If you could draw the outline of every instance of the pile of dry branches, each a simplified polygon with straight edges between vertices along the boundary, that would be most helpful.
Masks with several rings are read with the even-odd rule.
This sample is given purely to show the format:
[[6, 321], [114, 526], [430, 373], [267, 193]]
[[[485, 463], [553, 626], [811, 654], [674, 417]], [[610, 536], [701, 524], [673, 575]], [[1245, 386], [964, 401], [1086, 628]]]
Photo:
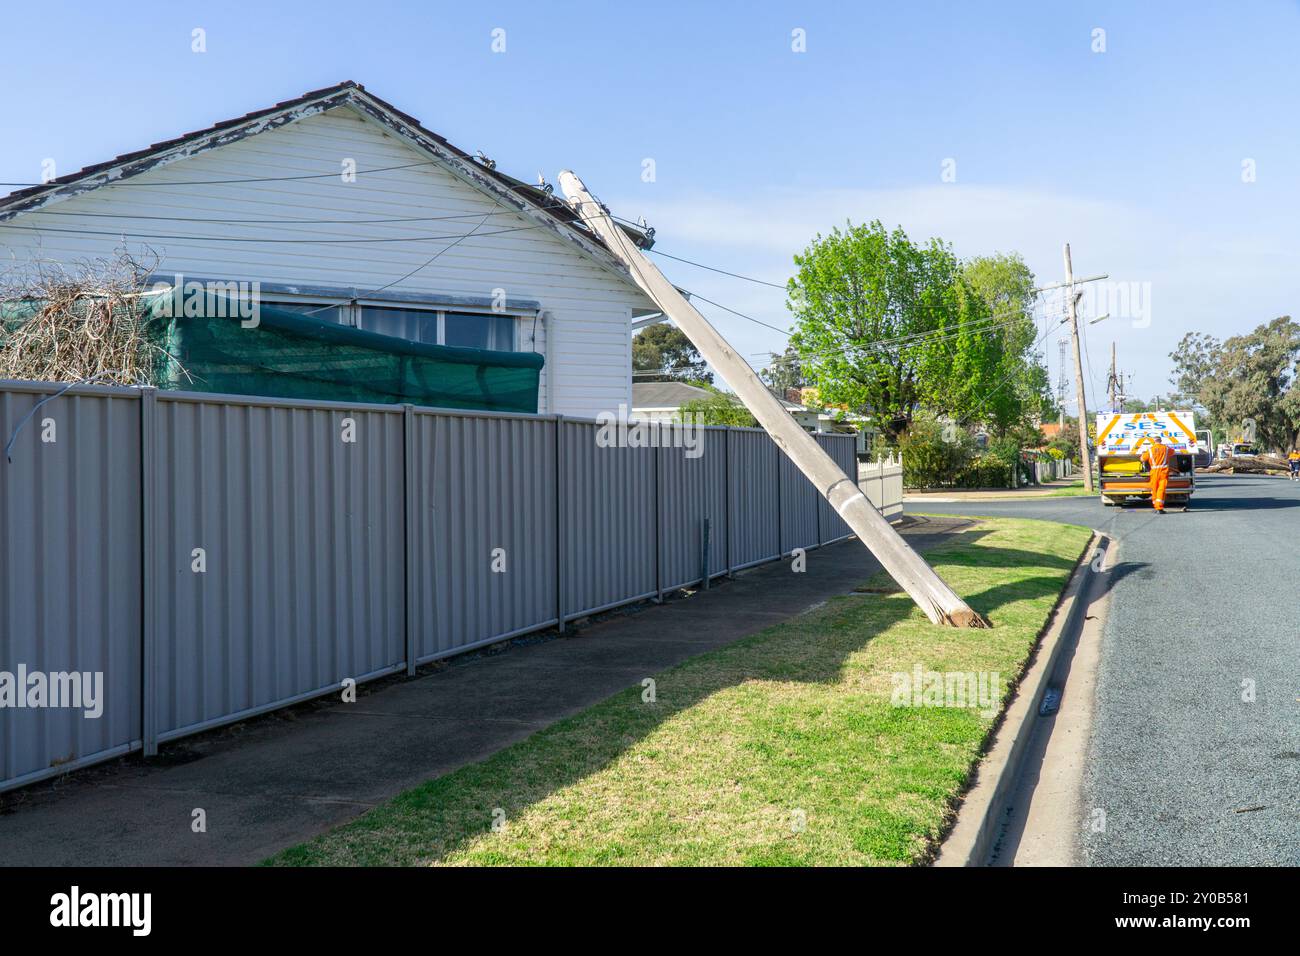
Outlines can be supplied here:
[[0, 278], [0, 379], [70, 382], [89, 381], [130, 385], [149, 384], [167, 355], [161, 346], [150, 341], [144, 329], [142, 286], [156, 264], [143, 264], [121, 249], [110, 259], [87, 260], [70, 266], [43, 260]]

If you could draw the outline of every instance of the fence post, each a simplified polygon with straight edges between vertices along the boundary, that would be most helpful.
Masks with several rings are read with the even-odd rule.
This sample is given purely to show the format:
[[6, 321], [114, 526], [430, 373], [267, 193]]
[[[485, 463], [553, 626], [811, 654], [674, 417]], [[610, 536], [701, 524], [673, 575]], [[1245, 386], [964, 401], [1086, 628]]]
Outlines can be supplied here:
[[709, 574], [711, 525], [709, 517], [703, 519], [701, 544], [702, 556], [702, 588], [707, 591], [710, 587], [710, 578]]
[[[877, 461], [877, 477], [879, 482], [878, 501], [877, 508], [883, 516], [885, 510], [886, 504], [885, 467], [885, 460], [878, 456]], [[891, 451], [889, 457], [889, 462], [891, 466], [893, 462], [893, 452]]]
[[157, 416], [156, 387], [146, 386], [140, 390], [140, 508], [141, 576], [141, 734], [144, 757], [156, 756], [158, 752], [155, 679], [156, 675], [157, 631], [154, 566], [156, 560], [154, 539], [156, 531], [153, 510], [156, 491], [157, 460], [156, 441]]
[[655, 602], [661, 604], [663, 600], [662, 575], [662, 537], [661, 524], [662, 516], [661, 493], [661, 460], [660, 449], [662, 434], [662, 422], [650, 422], [653, 431], [654, 439], [652, 444], [654, 461], [653, 468], [654, 475], [653, 484], [654, 514], [654, 544], [656, 595]]
[[[820, 520], [820, 516], [823, 498], [819, 496], [813, 499], [812, 505], [814, 512], [814, 522], [816, 530], [817, 542], [817, 547], [820, 548], [823, 542], [823, 538]], [[822, 443], [819, 439], [817, 444], [821, 445]]]
[[777, 512], [776, 518], [778, 533], [778, 549], [777, 560], [784, 555], [782, 527], [783, 523], [782, 480], [782, 451], [772, 440], [772, 445], [776, 454], [776, 490]]
[[557, 625], [559, 633], [563, 634], [565, 629], [564, 586], [564, 544], [563, 540], [564, 524], [563, 506], [564, 496], [562, 477], [563, 426], [564, 416], [558, 413], [555, 417], [555, 444], [554, 451], [555, 463], [554, 472], [556, 501], [555, 506], [556, 527], [555, 531], [556, 549], [556, 591]]
[[416, 560], [415, 552], [418, 530], [415, 524], [417, 518], [414, 443], [414, 406], [407, 402], [403, 407], [404, 513], [404, 633], [407, 676], [415, 676], [417, 654], [413, 605], [416, 586], [415, 578]]
[[731, 441], [732, 427], [723, 425], [724, 437], [724, 511], [726, 519], [726, 530], [725, 553], [727, 576], [730, 580], [733, 576], [733, 554], [732, 541], [734, 529], [734, 519], [732, 511], [731, 466]]

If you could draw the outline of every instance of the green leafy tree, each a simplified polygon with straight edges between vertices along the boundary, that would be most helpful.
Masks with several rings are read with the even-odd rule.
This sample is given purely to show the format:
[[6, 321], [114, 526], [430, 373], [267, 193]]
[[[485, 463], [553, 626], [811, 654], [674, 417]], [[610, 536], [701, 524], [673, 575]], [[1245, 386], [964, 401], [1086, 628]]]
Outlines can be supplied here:
[[[983, 292], [968, 278], [949, 246], [936, 238], [921, 246], [911, 241], [900, 228], [888, 233], [879, 221], [820, 234], [794, 261], [798, 271], [788, 285], [789, 306], [797, 323], [790, 342], [800, 356], [804, 378], [817, 387], [821, 402], [871, 416], [889, 444], [895, 444], [921, 407], [960, 422], [989, 421], [1000, 434], [1022, 418], [1024, 392], [1033, 386], [1033, 374], [1023, 363], [1022, 332], [991, 330], [993, 309], [987, 296], [1014, 303], [1033, 293], [1022, 288], [1024, 276], [1012, 257], [995, 257], [973, 269], [975, 278], [985, 286]], [[1021, 306], [1032, 334], [1028, 304]], [[1007, 358], [1007, 349], [1017, 352], [1017, 360]], [[1045, 390], [1047, 376], [1042, 372], [1040, 384]]]
[[904, 465], [904, 485], [915, 488], [935, 488], [951, 484], [959, 472], [966, 468], [971, 458], [971, 442], [959, 440], [966, 436], [953, 436], [951, 431], [929, 414], [922, 412], [915, 416], [908, 429], [900, 436], [898, 444]]
[[803, 373], [802, 362], [798, 351], [793, 345], [787, 345], [782, 354], [770, 353], [770, 361], [768, 367], [760, 371], [760, 376], [769, 387], [778, 394], [784, 396], [787, 390], [801, 388], [808, 384]]
[[[1176, 387], [1179, 398], [1199, 401], [1207, 379], [1215, 373], [1224, 345], [1215, 337], [1200, 332], [1189, 332], [1184, 335], [1170, 356], [1174, 363], [1174, 374], [1170, 381]], [[1136, 409], [1143, 412], [1148, 409]]]
[[706, 364], [685, 333], [671, 323], [660, 322], [642, 329], [632, 340], [632, 364], [636, 380], [641, 382], [678, 381], [709, 384], [713, 382], [713, 374], [707, 370]]
[[1067, 419], [1062, 428], [1048, 444], [1048, 449], [1058, 452], [1062, 458], [1066, 458], [1077, 463], [1079, 458], [1079, 442], [1077, 421], [1073, 419]]
[[998, 383], [984, 398], [980, 416], [998, 435], [1006, 435], [1022, 426], [1051, 418], [1056, 412], [1049, 375], [1036, 346], [1037, 331], [1033, 315], [1037, 293], [1035, 276], [1019, 254], [996, 254], [972, 258], [963, 265], [962, 275], [989, 307], [992, 322], [986, 334], [1001, 338], [996, 354]]
[[1300, 440], [1300, 389], [1296, 385], [1300, 355], [1300, 326], [1287, 315], [1261, 325], [1248, 334], [1229, 338], [1220, 343], [1209, 336], [1187, 335], [1171, 355], [1174, 362], [1174, 383], [1180, 391], [1194, 394], [1215, 421], [1227, 423], [1229, 431], [1236, 433], [1245, 419], [1254, 420], [1257, 439], [1266, 446], [1287, 449], [1295, 447]]
[[743, 427], [752, 427], [757, 425], [757, 421], [745, 406], [733, 396], [720, 392], [716, 392], [707, 398], [693, 400], [680, 407], [678, 418], [682, 421], [688, 421], [704, 425], [725, 425]]

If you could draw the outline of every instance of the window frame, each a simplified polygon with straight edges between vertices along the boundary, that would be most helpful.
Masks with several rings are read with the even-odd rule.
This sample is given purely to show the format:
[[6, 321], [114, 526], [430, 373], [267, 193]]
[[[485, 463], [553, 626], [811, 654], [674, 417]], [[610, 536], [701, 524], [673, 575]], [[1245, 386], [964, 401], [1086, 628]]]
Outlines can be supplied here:
[[[438, 345], [446, 346], [446, 317], [448, 313], [463, 315], [478, 315], [486, 318], [507, 318], [513, 323], [509, 349], [488, 349], [492, 351], [521, 352], [522, 320], [527, 315], [513, 310], [497, 311], [469, 306], [452, 306], [384, 299], [350, 299], [337, 297], [277, 293], [263, 297], [262, 301], [269, 306], [333, 306], [338, 308], [341, 321], [319, 319], [328, 323], [359, 329], [363, 308], [388, 309], [409, 312], [424, 312], [436, 315], [436, 336]], [[418, 341], [399, 336], [388, 336], [403, 341]]]
[[[351, 309], [349, 300], [342, 298], [315, 296], [303, 296], [288, 294], [276, 294], [271, 296], [262, 296], [259, 302], [273, 308], [288, 306], [332, 306], [338, 308], [341, 321], [334, 321], [330, 320], [329, 324], [345, 326], [352, 326], [354, 322], [353, 310]], [[308, 317], [323, 321], [318, 315]]]
[[[423, 303], [415, 303], [392, 300], [358, 299], [351, 304], [351, 320], [354, 327], [360, 328], [361, 308], [391, 309], [405, 311], [436, 313], [437, 344], [446, 347], [456, 347], [445, 345], [446, 315], [450, 313], [465, 315], [478, 315], [487, 318], [506, 318], [512, 321], [511, 347], [503, 350], [488, 349], [492, 351], [520, 352], [521, 326], [520, 315], [511, 311], [494, 311], [490, 309], [457, 306], [453, 307]], [[402, 341], [414, 341], [408, 339]]]

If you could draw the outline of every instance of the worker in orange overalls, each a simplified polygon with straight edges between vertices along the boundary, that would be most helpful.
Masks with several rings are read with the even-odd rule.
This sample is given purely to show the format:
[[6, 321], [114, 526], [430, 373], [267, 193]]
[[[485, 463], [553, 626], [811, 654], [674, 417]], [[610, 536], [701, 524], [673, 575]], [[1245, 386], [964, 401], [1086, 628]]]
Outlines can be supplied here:
[[1150, 482], [1153, 506], [1157, 514], [1164, 514], [1164, 506], [1170, 466], [1173, 458], [1173, 453], [1170, 447], [1163, 444], [1160, 436], [1153, 436], [1149, 449], [1143, 452], [1141, 456], [1142, 463], [1148, 466], [1150, 473]]

